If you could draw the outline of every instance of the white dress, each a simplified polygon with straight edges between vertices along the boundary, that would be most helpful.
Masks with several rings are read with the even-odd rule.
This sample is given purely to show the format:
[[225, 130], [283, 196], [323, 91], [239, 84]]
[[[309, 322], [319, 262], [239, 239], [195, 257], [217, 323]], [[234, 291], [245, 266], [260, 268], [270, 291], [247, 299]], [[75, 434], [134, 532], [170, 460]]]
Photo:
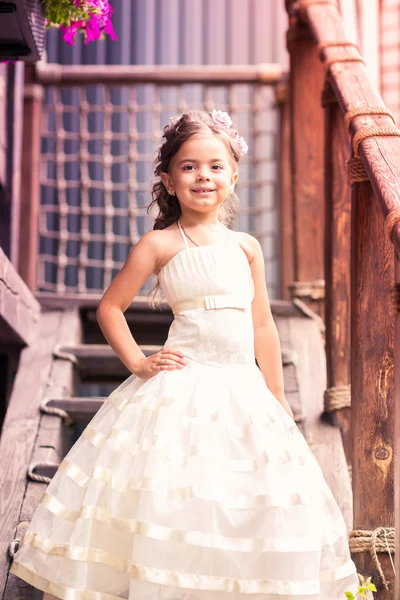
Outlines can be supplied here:
[[110, 395], [63, 461], [43, 495], [10, 570], [34, 586], [65, 600], [252, 600], [345, 600], [344, 591], [356, 592], [358, 580], [349, 552], [345, 522], [316, 460], [299, 429], [267, 387], [265, 379], [255, 363], [251, 303], [254, 291], [249, 263], [234, 234], [226, 228], [226, 244], [214, 246], [190, 247], [181, 229], [185, 245], [160, 271], [160, 285], [175, 314], [165, 346], [182, 350], [189, 363], [181, 370], [163, 371], [146, 381], [131, 375]]

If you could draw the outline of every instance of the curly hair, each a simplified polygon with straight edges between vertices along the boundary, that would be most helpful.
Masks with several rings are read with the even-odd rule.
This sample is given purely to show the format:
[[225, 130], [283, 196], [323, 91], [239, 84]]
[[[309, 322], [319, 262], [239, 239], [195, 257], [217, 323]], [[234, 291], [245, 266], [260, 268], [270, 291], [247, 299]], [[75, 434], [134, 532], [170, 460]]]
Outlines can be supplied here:
[[[215, 123], [211, 115], [204, 110], [190, 110], [179, 116], [171, 118], [168, 124], [164, 127], [163, 136], [165, 140], [159, 149], [156, 157], [154, 174], [157, 178], [151, 190], [152, 200], [147, 210], [149, 214], [155, 206], [159, 209], [152, 229], [161, 230], [178, 221], [181, 215], [181, 208], [177, 198], [169, 194], [160, 177], [161, 173], [168, 173], [171, 160], [185, 142], [193, 136], [213, 133], [221, 139], [227, 148], [232, 168], [235, 172], [241, 155], [239, 146], [236, 140], [237, 132], [233, 129], [226, 129]], [[236, 216], [236, 208], [238, 201], [236, 194], [232, 192], [222, 204], [219, 211], [219, 220], [227, 226], [231, 225]], [[156, 284], [149, 292], [152, 296], [151, 305], [154, 310], [162, 298], [159, 296], [160, 288], [159, 280], [156, 276]]]
[[[168, 124], [164, 127], [163, 136], [165, 140], [159, 149], [155, 162], [154, 174], [157, 178], [152, 187], [152, 200], [147, 210], [149, 214], [154, 207], [158, 207], [158, 214], [155, 218], [153, 229], [163, 229], [178, 221], [181, 214], [181, 209], [177, 198], [169, 194], [160, 178], [161, 173], [167, 173], [173, 156], [179, 151], [184, 142], [193, 136], [212, 133], [219, 137], [226, 146], [231, 162], [232, 167], [235, 171], [241, 155], [236, 139], [237, 133], [234, 129], [226, 129], [215, 123], [210, 114], [204, 110], [190, 110], [177, 117], [171, 118]], [[238, 200], [236, 194], [232, 193], [223, 203], [220, 208], [219, 215], [220, 220], [226, 225], [230, 225], [236, 216], [236, 207]]]

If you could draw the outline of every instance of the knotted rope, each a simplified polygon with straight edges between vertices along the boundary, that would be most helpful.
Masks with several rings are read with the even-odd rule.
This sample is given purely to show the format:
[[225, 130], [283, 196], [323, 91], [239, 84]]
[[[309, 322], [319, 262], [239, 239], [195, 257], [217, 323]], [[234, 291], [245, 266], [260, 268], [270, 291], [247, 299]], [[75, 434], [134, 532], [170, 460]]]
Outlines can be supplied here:
[[369, 181], [369, 177], [362, 163], [360, 158], [351, 157], [347, 163], [347, 177], [349, 185], [353, 185], [355, 183], [360, 183]]
[[54, 415], [58, 416], [63, 419], [64, 423], [68, 426], [72, 426], [74, 423], [73, 419], [70, 416], [66, 411], [60, 408], [56, 407], [52, 407], [48, 406], [49, 399], [45, 399], [40, 405], [40, 412], [49, 415]]
[[297, 298], [302, 297], [309, 298], [313, 300], [317, 300], [324, 299], [325, 295], [325, 281], [321, 279], [310, 282], [294, 282], [290, 287], [292, 296]]
[[337, 8], [338, 6], [336, 0], [301, 0], [299, 6], [299, 11], [300, 15], [303, 20], [306, 18], [306, 10], [309, 6], [318, 5], [325, 5]]
[[361, 142], [366, 139], [370, 137], [385, 137], [390, 136], [395, 137], [400, 136], [400, 131], [397, 127], [391, 126], [385, 126], [381, 127], [375, 126], [365, 126], [357, 131], [354, 136], [352, 141], [353, 149], [355, 157], [359, 157], [359, 147]]
[[377, 569], [383, 584], [387, 590], [389, 584], [384, 575], [381, 564], [378, 557], [378, 553], [384, 553], [388, 552], [394, 574], [396, 575], [395, 567], [392, 559], [392, 555], [395, 551], [395, 529], [381, 527], [372, 531], [366, 530], [354, 530], [349, 533], [349, 545], [351, 553], [358, 553], [369, 552]]
[[354, 108], [346, 112], [344, 117], [345, 121], [346, 129], [350, 132], [350, 126], [353, 118], [360, 116], [389, 116], [392, 120], [394, 124], [395, 122], [394, 117], [392, 112], [388, 108], [384, 106], [370, 106], [367, 105]]
[[17, 552], [18, 551], [21, 540], [19, 539], [15, 539], [11, 541], [8, 548], [8, 553], [11, 558], [15, 558], [14, 557]]
[[27, 478], [32, 481], [36, 482], [49, 484], [52, 478], [48, 476], [40, 475], [34, 472], [36, 468], [45, 467], [52, 467], [56, 470], [59, 466], [59, 464], [53, 463], [47, 463], [40, 462], [36, 463], [30, 463], [27, 474]]
[[58, 359], [67, 360], [71, 362], [72, 364], [77, 365], [78, 361], [77, 357], [73, 354], [62, 350], [62, 347], [66, 344], [57, 344], [54, 349], [53, 353], [53, 357]]
[[344, 408], [351, 407], [351, 385], [343, 385], [341, 386], [337, 386], [331, 387], [326, 389], [324, 393], [324, 412], [332, 412]]

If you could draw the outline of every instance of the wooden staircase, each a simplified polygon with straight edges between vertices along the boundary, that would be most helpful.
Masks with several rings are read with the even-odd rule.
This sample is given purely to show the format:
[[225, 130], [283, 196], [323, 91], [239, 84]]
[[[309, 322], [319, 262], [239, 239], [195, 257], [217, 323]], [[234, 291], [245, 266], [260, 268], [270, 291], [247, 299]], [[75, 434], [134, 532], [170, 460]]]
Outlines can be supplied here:
[[[6, 515], [0, 535], [1, 554], [0, 563], [0, 588], [4, 593], [4, 600], [41, 598], [41, 594], [8, 572], [10, 555], [15, 551], [45, 488], [68, 450], [101, 406], [107, 396], [97, 396], [79, 392], [100, 388], [112, 391], [130, 374], [109, 346], [105, 344], [95, 318], [96, 300], [82, 307], [76, 306], [61, 310], [49, 307], [41, 316], [40, 333], [36, 342], [22, 352], [20, 366], [15, 383], [0, 442], [0, 460], [4, 468], [0, 476], [3, 493], [3, 509]], [[326, 384], [323, 330], [321, 319], [307, 308], [303, 310], [291, 302], [277, 301], [271, 304], [281, 341], [285, 391], [299, 427], [313, 450], [344, 515], [347, 526], [351, 528], [352, 503], [349, 477], [339, 429], [321, 420], [323, 394]], [[154, 312], [145, 302], [133, 304], [125, 315], [133, 333], [146, 356], [157, 351], [165, 339], [172, 317], [170, 309]]]

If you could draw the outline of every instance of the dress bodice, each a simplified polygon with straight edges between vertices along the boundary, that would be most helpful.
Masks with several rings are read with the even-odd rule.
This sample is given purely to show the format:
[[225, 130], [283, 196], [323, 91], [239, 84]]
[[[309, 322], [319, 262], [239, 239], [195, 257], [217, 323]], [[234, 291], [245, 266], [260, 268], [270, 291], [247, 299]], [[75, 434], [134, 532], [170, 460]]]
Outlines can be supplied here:
[[186, 246], [171, 258], [161, 270], [159, 275], [162, 292], [174, 311], [175, 318], [171, 326], [166, 346], [181, 350], [189, 357], [199, 361], [216, 364], [254, 362], [254, 343], [251, 307], [254, 291], [253, 281], [249, 264], [246, 255], [235, 238], [235, 234], [225, 227], [225, 241], [220, 245], [200, 246], [190, 247], [178, 220], [178, 226]]

